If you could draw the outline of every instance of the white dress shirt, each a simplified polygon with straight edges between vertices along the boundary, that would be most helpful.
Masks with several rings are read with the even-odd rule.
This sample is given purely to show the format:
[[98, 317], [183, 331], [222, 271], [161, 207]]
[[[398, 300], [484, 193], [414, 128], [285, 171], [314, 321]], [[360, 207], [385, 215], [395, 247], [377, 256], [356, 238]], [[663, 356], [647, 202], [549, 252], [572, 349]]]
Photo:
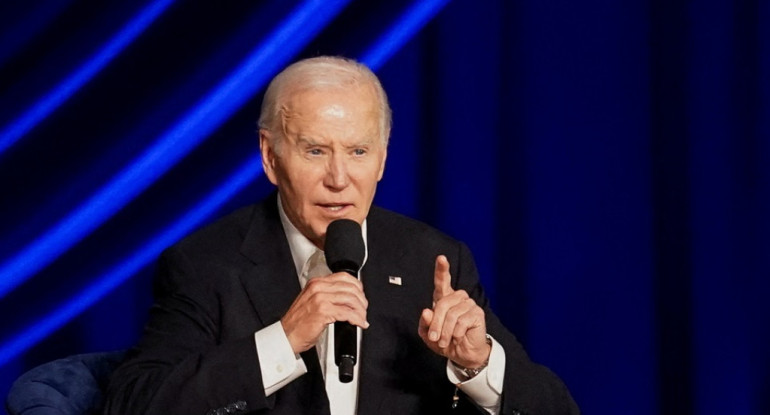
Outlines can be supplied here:
[[[285, 332], [280, 321], [255, 332], [255, 342], [266, 396], [271, 395], [307, 372], [307, 368], [299, 355], [294, 354]], [[487, 368], [471, 379], [465, 379], [464, 375], [451, 361], [447, 362], [447, 379], [492, 415], [499, 411], [505, 367], [505, 354], [501, 345], [492, 338], [492, 348]], [[325, 382], [332, 415], [355, 415], [358, 397], [359, 363], [354, 366], [354, 381], [347, 383], [340, 383], [333, 353], [325, 353], [332, 348], [333, 341], [333, 323], [318, 341], [326, 344], [317, 344], [320, 362]], [[282, 223], [290, 248], [301, 287], [303, 288], [308, 279], [321, 275], [327, 275], [331, 273], [326, 267], [308, 269], [309, 261], [318, 249], [291, 223], [283, 210], [279, 196], [277, 202]], [[365, 246], [367, 242], [367, 225], [365, 220], [362, 226], [362, 234]], [[360, 356], [361, 328], [357, 328], [357, 343]]]

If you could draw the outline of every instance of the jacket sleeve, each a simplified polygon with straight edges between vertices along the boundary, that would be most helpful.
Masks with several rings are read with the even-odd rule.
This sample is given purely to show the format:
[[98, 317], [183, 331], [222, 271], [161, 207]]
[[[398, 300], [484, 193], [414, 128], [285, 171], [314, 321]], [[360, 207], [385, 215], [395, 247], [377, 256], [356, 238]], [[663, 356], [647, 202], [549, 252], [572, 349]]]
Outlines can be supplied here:
[[164, 253], [160, 260], [154, 288], [155, 302], [151, 309], [149, 319], [138, 345], [130, 351], [125, 361], [112, 375], [107, 394], [105, 414], [195, 414], [218, 413], [217, 408], [234, 414], [261, 409], [269, 405], [271, 399], [265, 397], [253, 334], [224, 342], [219, 341], [219, 324], [220, 296], [211, 282], [197, 275], [193, 265], [180, 250], [173, 248]]
[[477, 269], [471, 253], [467, 246], [461, 242], [457, 259], [457, 267], [455, 287], [466, 291], [485, 311], [487, 330], [505, 349], [506, 363], [500, 414], [523, 415], [527, 414], [548, 415], [573, 415], [581, 413], [564, 383], [552, 372], [547, 368], [531, 361], [522, 346], [511, 332], [506, 329], [491, 309], [480, 283]]

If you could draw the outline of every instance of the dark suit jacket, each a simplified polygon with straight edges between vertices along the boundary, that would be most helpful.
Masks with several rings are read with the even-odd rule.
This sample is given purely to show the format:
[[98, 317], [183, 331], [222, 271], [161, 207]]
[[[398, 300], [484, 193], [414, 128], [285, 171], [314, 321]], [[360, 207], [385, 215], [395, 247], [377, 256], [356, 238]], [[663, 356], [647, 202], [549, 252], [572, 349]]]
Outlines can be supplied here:
[[[239, 210], [188, 237], [162, 254], [154, 289], [156, 299], [141, 340], [113, 376], [108, 393], [106, 414], [183, 414], [232, 413], [329, 414], [329, 406], [315, 349], [302, 353], [309, 372], [270, 396], [265, 397], [253, 333], [279, 320], [301, 290], [280, 219], [275, 194], [259, 204]], [[373, 206], [368, 217], [368, 261], [360, 273], [369, 303], [368, 318], [371, 325], [362, 336], [358, 414], [484, 413], [462, 396], [459, 408], [450, 410], [455, 387], [446, 378], [446, 360], [428, 350], [416, 332], [421, 311], [432, 304], [434, 258], [440, 253], [449, 257], [455, 289], [465, 289], [486, 312], [488, 332], [505, 347], [506, 361], [502, 413], [567, 414], [579, 412], [563, 383], [549, 370], [530, 361], [521, 346], [493, 314], [482, 291], [472, 257], [466, 246], [419, 222]], [[389, 284], [388, 276], [402, 277], [402, 286]]]

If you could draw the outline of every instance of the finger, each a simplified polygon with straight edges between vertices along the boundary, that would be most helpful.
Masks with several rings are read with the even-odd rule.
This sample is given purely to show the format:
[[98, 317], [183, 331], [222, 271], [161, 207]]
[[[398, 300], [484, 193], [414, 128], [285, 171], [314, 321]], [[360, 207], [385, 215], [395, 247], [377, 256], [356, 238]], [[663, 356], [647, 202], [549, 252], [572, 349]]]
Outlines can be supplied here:
[[446, 313], [444, 322], [441, 328], [441, 335], [438, 344], [442, 348], [448, 347], [453, 338], [455, 330], [459, 320], [475, 306], [474, 302], [467, 297], [449, 309]]
[[478, 307], [476, 307], [458, 319], [455, 329], [453, 340], [456, 354], [452, 355], [452, 360], [462, 366], [467, 367], [477, 367], [482, 366], [483, 362], [488, 361], [491, 350], [491, 346], [487, 343], [486, 336], [486, 328], [484, 322], [484, 311]]
[[352, 293], [343, 291], [334, 291], [330, 292], [318, 292], [312, 295], [310, 299], [312, 306], [310, 313], [316, 312], [321, 314], [324, 318], [327, 324], [339, 320], [338, 308], [344, 308], [360, 315], [365, 321], [367, 306], [368, 305], [361, 301], [360, 297]]
[[366, 313], [367, 309], [366, 304], [362, 302], [358, 296], [352, 295], [348, 293], [338, 292], [334, 293], [324, 294], [326, 300], [331, 302], [332, 305], [346, 307], [360, 313]]
[[[355, 287], [352, 292], [359, 296], [364, 304], [368, 305], [368, 301], [363, 290], [363, 285], [360, 280], [356, 278], [345, 272], [330, 274], [328, 281], [336, 284], [340, 284], [339, 287], [344, 287], [349, 292], [351, 287]], [[336, 285], [332, 287], [336, 289]]]
[[451, 281], [450, 266], [447, 259], [443, 254], [436, 257], [434, 272], [434, 288], [433, 299], [434, 303], [438, 301], [445, 296], [449, 295], [454, 291], [451, 286]]
[[334, 273], [329, 275], [323, 278], [335, 280], [344, 281], [355, 285], [363, 291], [363, 285], [359, 279], [346, 272], [340, 272]]
[[431, 341], [428, 337], [428, 333], [429, 327], [433, 318], [434, 314], [432, 310], [427, 308], [422, 311], [418, 328], [418, 332], [419, 336], [423, 341], [427, 347], [435, 353], [444, 357], [444, 353], [440, 350], [435, 342]]
[[305, 287], [305, 291], [310, 295], [324, 294], [323, 295], [329, 294], [333, 295], [338, 294], [347, 294], [355, 296], [365, 309], [368, 307], [368, 301], [362, 289], [362, 286], [359, 281], [349, 276], [344, 276], [340, 274], [333, 274], [326, 277], [316, 278], [309, 280]]
[[[310, 319], [317, 319], [325, 324], [329, 324], [336, 321], [347, 321], [350, 317], [347, 311], [351, 311], [360, 317], [350, 322], [366, 329], [369, 325], [366, 316], [368, 303], [358, 288], [354, 285], [343, 282], [334, 282], [324, 277], [310, 280], [296, 302], [300, 304], [305, 304], [305, 315]], [[340, 315], [340, 309], [346, 309], [345, 315]]]
[[428, 341], [428, 330], [430, 325], [433, 318], [433, 314], [434, 314], [432, 310], [426, 308], [422, 311], [418, 327], [418, 334], [424, 341]]
[[458, 318], [452, 333], [452, 338], [455, 343], [458, 344], [466, 338], [471, 330], [483, 327], [482, 320], [483, 322], [483, 312], [474, 302], [474, 306], [472, 307], [465, 313]]
[[459, 290], [448, 296], [444, 297], [436, 303], [433, 309], [433, 318], [430, 325], [428, 333], [428, 338], [432, 341], [437, 342], [440, 338], [448, 311], [463, 301], [468, 297], [467, 293], [463, 290]]
[[333, 320], [331, 322], [343, 321], [362, 328], [363, 329], [367, 329], [370, 325], [367, 320], [366, 313], [343, 306], [336, 305], [332, 305], [332, 308], [328, 309], [327, 313], [332, 316]]

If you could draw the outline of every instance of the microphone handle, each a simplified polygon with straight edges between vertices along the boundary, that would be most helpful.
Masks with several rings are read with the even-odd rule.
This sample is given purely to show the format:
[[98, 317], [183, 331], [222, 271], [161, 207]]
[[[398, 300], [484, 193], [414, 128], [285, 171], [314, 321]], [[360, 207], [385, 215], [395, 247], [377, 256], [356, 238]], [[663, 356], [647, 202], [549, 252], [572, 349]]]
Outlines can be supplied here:
[[[334, 344], [335, 362], [338, 367], [339, 375], [339, 381], [342, 383], [348, 383], [352, 381], [354, 377], [354, 367], [357, 362], [357, 331], [355, 326], [347, 322], [341, 321], [334, 322], [335, 335]], [[349, 269], [337, 269], [333, 272], [346, 272], [357, 278], [357, 271]]]
[[357, 358], [357, 344], [356, 327], [350, 323], [338, 321], [334, 323], [335, 335], [334, 343], [335, 351], [335, 362], [338, 367], [340, 383], [348, 383], [352, 381], [354, 376], [354, 368]]

